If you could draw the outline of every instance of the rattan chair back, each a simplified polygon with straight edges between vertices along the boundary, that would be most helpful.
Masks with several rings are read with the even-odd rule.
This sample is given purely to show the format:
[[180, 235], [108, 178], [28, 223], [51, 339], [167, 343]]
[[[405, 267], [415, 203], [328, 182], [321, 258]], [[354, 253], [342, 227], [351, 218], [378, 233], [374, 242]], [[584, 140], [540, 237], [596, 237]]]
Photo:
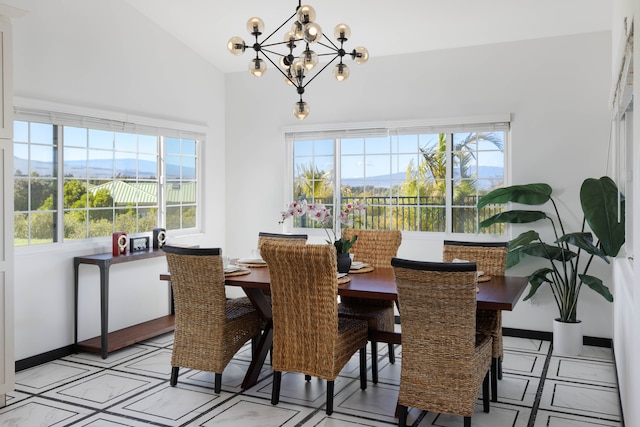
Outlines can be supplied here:
[[302, 245], [306, 244], [308, 239], [308, 235], [304, 234], [281, 234], [275, 233], [259, 232], [258, 237], [258, 250], [265, 241], [273, 241], [290, 244], [297, 245]]
[[475, 263], [438, 263], [411, 261], [394, 258], [392, 262], [395, 273], [400, 314], [402, 321], [402, 360], [399, 397], [400, 405], [441, 413], [471, 416], [484, 378], [490, 366], [491, 349], [489, 337], [479, 356], [476, 347], [476, 327], [475, 323], [476, 303], [476, 275], [477, 267]]
[[261, 248], [261, 253], [269, 268], [270, 275], [273, 321], [273, 337], [272, 366], [275, 371], [299, 372], [331, 381], [335, 379], [350, 357], [361, 347], [366, 346], [366, 324], [363, 324], [359, 334], [354, 336], [355, 341], [347, 345], [339, 338], [338, 301], [338, 285], [336, 267], [336, 252], [334, 246], [325, 244], [291, 245], [271, 241], [265, 242]]
[[217, 373], [222, 373], [225, 367], [242, 345], [260, 332], [260, 319], [253, 308], [234, 305], [232, 301], [226, 301], [225, 282], [220, 248], [189, 248], [166, 245], [163, 247], [171, 277], [175, 309], [175, 328], [173, 349], [171, 363], [172, 367], [182, 367]]
[[402, 239], [401, 231], [397, 230], [376, 230], [354, 229], [342, 229], [342, 236], [348, 239], [353, 238], [354, 234], [358, 236], [356, 241], [352, 247], [350, 252], [354, 255], [354, 260], [364, 262], [369, 264], [375, 268], [386, 267], [390, 267], [392, 258], [397, 256], [397, 252], [400, 246]]
[[478, 270], [483, 271], [485, 275], [494, 276], [504, 276], [506, 268], [507, 248], [507, 242], [470, 242], [445, 240], [443, 246], [443, 262], [453, 262], [454, 259], [465, 260], [477, 263]]

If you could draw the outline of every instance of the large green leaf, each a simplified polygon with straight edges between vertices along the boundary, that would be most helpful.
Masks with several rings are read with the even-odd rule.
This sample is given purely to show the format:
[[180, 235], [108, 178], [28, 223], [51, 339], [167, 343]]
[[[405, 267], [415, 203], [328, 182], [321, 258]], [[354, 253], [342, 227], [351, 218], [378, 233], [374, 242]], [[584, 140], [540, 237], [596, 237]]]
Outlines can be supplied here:
[[497, 223], [528, 223], [547, 218], [547, 216], [544, 212], [540, 211], [516, 210], [512, 210], [499, 213], [479, 223], [481, 228], [490, 226]]
[[530, 230], [520, 234], [519, 236], [509, 242], [508, 245], [509, 249], [516, 248], [531, 243], [531, 242], [539, 240], [539, 235], [536, 231]]
[[620, 221], [618, 218], [618, 189], [615, 183], [606, 175], [598, 179], [589, 178], [584, 181], [580, 190], [580, 199], [585, 218], [591, 229], [600, 241], [600, 246], [607, 255], [614, 257], [617, 255], [625, 240], [625, 202], [623, 197], [621, 198], [620, 211]]
[[571, 251], [558, 246], [549, 245], [545, 243], [532, 243], [521, 248], [521, 251], [528, 255], [539, 257], [555, 261], [559, 261], [561, 262], [570, 260], [578, 255]]
[[610, 263], [608, 258], [604, 251], [598, 247], [593, 244], [593, 237], [591, 233], [579, 232], [575, 233], [569, 233], [562, 236], [558, 239], [556, 243], [561, 243], [566, 242], [584, 250], [588, 253], [602, 258], [605, 262]]
[[502, 204], [512, 202], [530, 205], [538, 205], [543, 204], [549, 200], [552, 192], [551, 188], [548, 184], [540, 183], [517, 185], [506, 187], [496, 189], [481, 197], [478, 204], [479, 209], [489, 204]]
[[522, 248], [527, 245], [534, 241], [539, 241], [539, 234], [533, 230], [529, 230], [529, 231], [521, 233], [519, 236], [512, 240], [508, 244], [508, 249], [506, 263], [506, 268], [508, 269], [516, 265], [526, 257], [526, 253], [522, 252]]
[[603, 283], [600, 279], [590, 275], [580, 274], [579, 276], [583, 283], [584, 283], [597, 293], [604, 297], [607, 301], [611, 302], [613, 301], [613, 297], [608, 288]]
[[552, 283], [546, 276], [554, 271], [548, 268], [543, 268], [536, 271], [529, 276], [528, 279], [531, 286], [529, 292], [523, 300], [525, 301], [531, 298], [543, 284], [548, 283]]

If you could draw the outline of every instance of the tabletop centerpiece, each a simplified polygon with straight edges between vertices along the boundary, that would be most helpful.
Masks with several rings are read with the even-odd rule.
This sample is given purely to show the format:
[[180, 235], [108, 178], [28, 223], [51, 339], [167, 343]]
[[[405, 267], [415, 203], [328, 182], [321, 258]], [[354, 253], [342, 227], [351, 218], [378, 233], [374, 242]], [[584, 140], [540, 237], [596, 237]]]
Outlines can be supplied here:
[[[292, 202], [285, 211], [281, 211], [281, 219], [280, 224], [290, 217], [297, 218], [305, 216], [311, 220], [317, 222], [325, 231], [327, 235], [327, 243], [332, 245], [336, 248], [338, 269], [338, 273], [347, 273], [351, 266], [351, 259], [349, 255], [349, 251], [358, 238], [355, 234], [351, 239], [347, 239], [341, 236], [338, 239], [334, 224], [334, 218], [330, 209], [323, 204], [308, 204], [306, 200]], [[353, 214], [358, 213], [363, 213], [366, 209], [366, 205], [358, 199], [351, 203], [347, 203], [343, 205], [337, 217], [340, 225], [349, 226], [353, 225]]]

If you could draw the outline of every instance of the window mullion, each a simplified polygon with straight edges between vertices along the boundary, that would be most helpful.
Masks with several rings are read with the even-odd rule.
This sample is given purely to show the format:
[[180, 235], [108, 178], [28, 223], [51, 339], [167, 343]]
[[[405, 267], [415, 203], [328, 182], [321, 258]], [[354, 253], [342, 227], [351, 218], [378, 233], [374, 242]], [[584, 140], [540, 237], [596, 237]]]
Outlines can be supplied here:
[[445, 231], [448, 233], [452, 232], [453, 228], [453, 210], [452, 205], [454, 169], [453, 154], [453, 133], [447, 133], [446, 144], [445, 169], [446, 182], [445, 205]]

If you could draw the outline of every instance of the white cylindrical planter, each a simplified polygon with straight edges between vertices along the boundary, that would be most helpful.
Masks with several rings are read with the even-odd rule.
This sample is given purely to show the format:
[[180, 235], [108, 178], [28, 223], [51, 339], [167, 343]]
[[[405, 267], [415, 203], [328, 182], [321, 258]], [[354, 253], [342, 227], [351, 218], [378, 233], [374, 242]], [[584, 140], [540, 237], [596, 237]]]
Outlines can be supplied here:
[[581, 321], [574, 323], [561, 322], [556, 318], [553, 323], [553, 354], [574, 356], [582, 354], [583, 344], [583, 340], [582, 325]]

